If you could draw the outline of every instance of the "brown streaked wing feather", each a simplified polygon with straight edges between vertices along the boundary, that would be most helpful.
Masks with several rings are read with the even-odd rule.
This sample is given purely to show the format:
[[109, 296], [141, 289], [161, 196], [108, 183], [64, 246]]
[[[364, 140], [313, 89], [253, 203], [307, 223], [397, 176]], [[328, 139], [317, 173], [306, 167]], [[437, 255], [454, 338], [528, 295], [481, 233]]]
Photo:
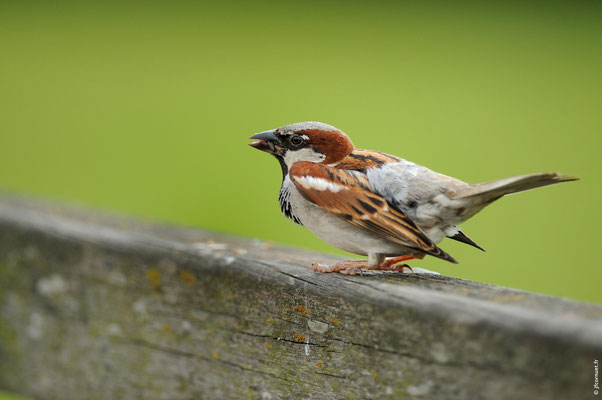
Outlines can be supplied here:
[[387, 154], [376, 151], [368, 150], [356, 149], [348, 155], [334, 167], [338, 169], [346, 169], [351, 170], [364, 171], [369, 168], [378, 167], [387, 163], [400, 161], [400, 158]]
[[[290, 178], [304, 198], [356, 226], [370, 231], [387, 240], [452, 262], [456, 262], [452, 257], [437, 247], [433, 241], [406, 215], [393, 207], [381, 196], [372, 192], [366, 177], [362, 174], [352, 171], [348, 171], [310, 162], [297, 162], [290, 168]], [[333, 184], [346, 187], [335, 192], [327, 188], [320, 190], [305, 186], [302, 177], [309, 177], [323, 179]]]

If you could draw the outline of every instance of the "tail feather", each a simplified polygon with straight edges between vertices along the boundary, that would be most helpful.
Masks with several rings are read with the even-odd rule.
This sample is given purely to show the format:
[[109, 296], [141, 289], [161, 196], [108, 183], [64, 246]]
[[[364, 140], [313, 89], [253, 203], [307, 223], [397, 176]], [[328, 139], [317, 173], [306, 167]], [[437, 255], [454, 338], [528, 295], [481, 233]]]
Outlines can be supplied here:
[[475, 242], [467, 236], [460, 230], [458, 230], [458, 231], [455, 235], [451, 236], [447, 236], [447, 237], [455, 240], [472, 246], [485, 252], [485, 249], [480, 246]]
[[454, 195], [453, 199], [462, 199], [477, 196], [486, 202], [493, 201], [505, 195], [554, 184], [571, 181], [578, 180], [579, 178], [558, 173], [553, 172], [551, 173], [539, 173], [512, 177], [484, 183], [471, 185], [464, 189], [459, 191]]

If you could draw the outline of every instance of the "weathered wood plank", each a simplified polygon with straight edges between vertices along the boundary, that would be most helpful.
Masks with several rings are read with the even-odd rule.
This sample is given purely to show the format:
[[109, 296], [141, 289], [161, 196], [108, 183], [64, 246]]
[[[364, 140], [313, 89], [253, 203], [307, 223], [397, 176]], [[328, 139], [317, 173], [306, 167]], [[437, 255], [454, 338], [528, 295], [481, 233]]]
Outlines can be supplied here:
[[0, 200], [0, 388], [42, 399], [134, 399], [302, 398], [509, 399], [590, 398], [593, 388], [593, 360], [602, 358], [602, 307], [435, 275], [381, 273], [355, 277], [333, 274], [315, 274], [306, 268], [312, 260], [328, 261], [335, 258], [250, 240], [96, 214], [2, 196]]

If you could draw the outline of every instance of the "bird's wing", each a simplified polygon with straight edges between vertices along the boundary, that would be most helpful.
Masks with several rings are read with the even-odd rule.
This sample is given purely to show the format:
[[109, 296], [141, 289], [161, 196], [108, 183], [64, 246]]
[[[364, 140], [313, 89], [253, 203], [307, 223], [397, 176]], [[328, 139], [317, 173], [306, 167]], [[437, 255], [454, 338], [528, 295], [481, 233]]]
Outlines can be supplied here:
[[381, 196], [373, 192], [365, 175], [356, 171], [335, 168], [322, 164], [301, 161], [292, 165], [289, 172], [290, 179], [305, 199], [356, 226], [367, 230], [387, 240], [451, 262], [456, 263], [453, 258], [442, 250], [405, 214], [390, 204]]
[[397, 163], [401, 161], [399, 157], [376, 151], [371, 150], [355, 149], [336, 165], [336, 169], [343, 169], [354, 170], [364, 172], [371, 168], [377, 168], [390, 163]]

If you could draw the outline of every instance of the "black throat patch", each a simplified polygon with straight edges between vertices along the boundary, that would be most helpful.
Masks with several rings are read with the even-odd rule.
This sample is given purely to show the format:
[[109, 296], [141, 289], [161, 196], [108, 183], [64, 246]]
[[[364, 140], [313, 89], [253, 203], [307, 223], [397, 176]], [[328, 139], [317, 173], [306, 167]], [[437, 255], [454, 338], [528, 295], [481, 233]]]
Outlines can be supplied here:
[[299, 225], [303, 225], [299, 218], [293, 213], [292, 206], [290, 202], [290, 194], [289, 187], [287, 187], [283, 184], [280, 191], [278, 200], [280, 205], [281, 211], [287, 218], [291, 220], [295, 223]]

